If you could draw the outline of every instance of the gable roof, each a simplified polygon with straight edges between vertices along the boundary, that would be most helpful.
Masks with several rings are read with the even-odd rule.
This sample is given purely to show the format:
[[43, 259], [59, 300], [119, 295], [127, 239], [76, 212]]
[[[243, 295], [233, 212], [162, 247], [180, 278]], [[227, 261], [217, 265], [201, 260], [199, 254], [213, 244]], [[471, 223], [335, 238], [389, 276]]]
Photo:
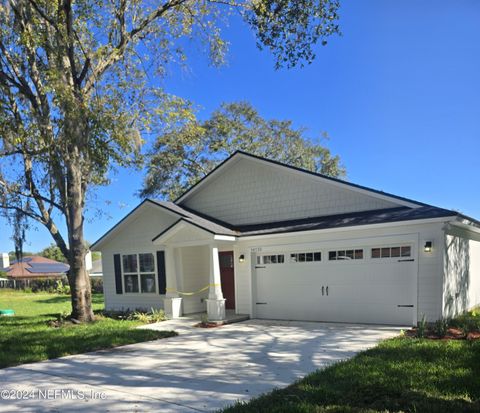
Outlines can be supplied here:
[[[187, 223], [215, 235], [221, 235], [241, 237], [301, 231], [327, 229], [355, 226], [390, 223], [415, 220], [453, 217], [465, 219], [475, 226], [480, 227], [480, 222], [458, 212], [432, 206], [424, 203], [348, 182], [264, 158], [241, 151], [236, 151], [207, 175], [199, 181], [173, 202], [148, 199], [143, 201], [91, 246], [92, 250], [97, 247], [109, 237], [120, 226], [146, 204], [158, 207], [178, 217], [175, 222], [155, 237], [152, 241], [157, 239], [180, 223]], [[196, 211], [182, 204], [188, 197], [198, 190], [235, 159], [244, 157], [295, 171], [297, 173], [310, 175], [348, 188], [352, 188], [387, 199], [396, 200], [400, 206], [387, 208], [320, 216], [247, 225], [233, 225]]]
[[238, 150], [231, 155], [217, 166], [210, 172], [187, 190], [174, 201], [175, 204], [182, 204], [191, 196], [210, 181], [231, 163], [241, 158], [246, 158], [283, 168], [287, 170], [313, 177], [333, 183], [340, 186], [358, 191], [384, 199], [399, 202], [401, 205], [410, 207], [431, 206], [431, 205], [389, 193], [353, 183], [337, 178], [332, 177], [319, 173], [307, 170], [299, 167], [288, 165], [284, 163], [242, 151]]
[[109, 230], [91, 245], [89, 249], [94, 250], [111, 236], [115, 231], [118, 228], [125, 223], [142, 209], [146, 205], [152, 205], [179, 217], [177, 221], [164, 231], [166, 231], [175, 225], [180, 221], [184, 221], [212, 233], [220, 235], [234, 235], [233, 231], [224, 223], [213, 218], [204, 216], [187, 208], [177, 205], [172, 202], [159, 200], [145, 199]]

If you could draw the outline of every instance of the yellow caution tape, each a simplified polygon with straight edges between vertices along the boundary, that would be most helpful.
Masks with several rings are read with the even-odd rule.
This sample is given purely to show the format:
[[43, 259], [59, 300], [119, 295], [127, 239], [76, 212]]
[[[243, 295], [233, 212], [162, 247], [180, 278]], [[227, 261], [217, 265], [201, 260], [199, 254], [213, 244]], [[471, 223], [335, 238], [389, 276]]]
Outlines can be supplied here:
[[220, 284], [210, 284], [196, 291], [192, 292], [184, 292], [178, 291], [174, 289], [166, 288], [166, 291], [176, 293], [181, 295], [190, 296], [206, 291], [211, 287], [219, 287], [222, 285]]

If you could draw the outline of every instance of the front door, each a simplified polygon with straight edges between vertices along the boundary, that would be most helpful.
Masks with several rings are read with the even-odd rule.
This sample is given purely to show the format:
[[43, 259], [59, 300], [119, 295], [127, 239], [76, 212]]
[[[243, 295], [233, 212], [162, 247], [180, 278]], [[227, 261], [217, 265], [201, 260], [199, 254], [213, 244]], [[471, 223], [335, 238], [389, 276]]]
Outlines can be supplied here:
[[235, 294], [234, 271], [234, 264], [233, 251], [223, 251], [219, 253], [219, 258], [221, 278], [222, 290], [226, 303], [225, 302], [226, 309], [235, 309]]

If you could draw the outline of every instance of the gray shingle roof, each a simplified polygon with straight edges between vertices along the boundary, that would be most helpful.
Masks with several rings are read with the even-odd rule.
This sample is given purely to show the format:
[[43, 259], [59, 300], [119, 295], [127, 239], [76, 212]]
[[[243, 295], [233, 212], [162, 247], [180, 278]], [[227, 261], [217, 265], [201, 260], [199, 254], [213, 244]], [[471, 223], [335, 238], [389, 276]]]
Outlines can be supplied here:
[[234, 226], [224, 223], [215, 222], [204, 216], [170, 202], [160, 201], [153, 202], [178, 214], [183, 217], [156, 237], [157, 238], [181, 221], [185, 221], [214, 234], [223, 235], [230, 235], [239, 237], [301, 231], [327, 229], [365, 225], [388, 223], [415, 220], [459, 216], [458, 212], [430, 206], [416, 208], [402, 207], [358, 212], [285, 221], [248, 225]]

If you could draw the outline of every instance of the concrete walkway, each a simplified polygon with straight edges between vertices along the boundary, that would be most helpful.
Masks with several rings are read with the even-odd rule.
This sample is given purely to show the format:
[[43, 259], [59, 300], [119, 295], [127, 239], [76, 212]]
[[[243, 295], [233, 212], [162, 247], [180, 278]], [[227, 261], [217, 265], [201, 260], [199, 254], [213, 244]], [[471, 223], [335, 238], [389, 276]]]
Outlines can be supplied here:
[[[180, 333], [178, 337], [120, 347], [110, 350], [101, 351], [0, 370], [0, 412], [20, 411], [25, 412], [106, 412], [183, 412], [210, 411], [221, 408], [238, 400], [245, 400], [278, 387], [284, 387], [318, 368], [324, 367], [334, 362], [351, 357], [357, 352], [373, 346], [380, 340], [397, 335], [400, 329], [392, 327], [300, 322], [284, 322], [252, 320], [211, 329], [200, 329], [172, 320], [161, 324], [160, 329], [177, 328]], [[160, 328], [156, 324], [149, 328]]]

